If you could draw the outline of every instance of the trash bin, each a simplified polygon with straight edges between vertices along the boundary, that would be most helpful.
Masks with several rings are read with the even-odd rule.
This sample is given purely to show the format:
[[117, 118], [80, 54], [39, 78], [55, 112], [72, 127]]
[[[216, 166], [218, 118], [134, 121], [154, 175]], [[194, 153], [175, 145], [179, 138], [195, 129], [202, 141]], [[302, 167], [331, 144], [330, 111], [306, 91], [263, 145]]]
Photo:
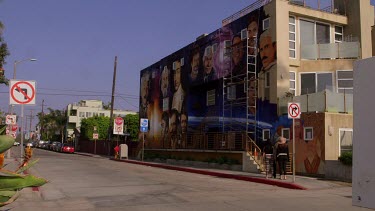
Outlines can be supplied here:
[[127, 144], [120, 144], [120, 159], [126, 158], [127, 160], [128, 158], [128, 148]]

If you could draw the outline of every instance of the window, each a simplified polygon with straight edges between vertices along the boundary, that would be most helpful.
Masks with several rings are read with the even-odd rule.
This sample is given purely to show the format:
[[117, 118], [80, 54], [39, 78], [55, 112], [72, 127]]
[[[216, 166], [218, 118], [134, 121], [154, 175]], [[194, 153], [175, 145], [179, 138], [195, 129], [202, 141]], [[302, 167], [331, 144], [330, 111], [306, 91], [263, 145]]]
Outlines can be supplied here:
[[164, 70], [168, 70], [167, 66], [164, 66]]
[[235, 100], [236, 98], [236, 86], [234, 85], [230, 85], [232, 86], [228, 86], [227, 89], [227, 99], [230, 100]]
[[300, 20], [300, 34], [301, 46], [316, 44], [321, 44], [330, 43], [330, 26], [329, 24], [321, 23], [313, 22], [315, 21]]
[[242, 29], [241, 32], [241, 40], [245, 39], [249, 36], [247, 34], [247, 29], [245, 28], [246, 29]]
[[296, 73], [291, 71], [289, 72], [290, 76], [290, 86], [289, 90], [295, 97], [296, 89]]
[[211, 91], [207, 91], [207, 101], [206, 105], [209, 106], [211, 106], [215, 105], [215, 90], [209, 90]]
[[283, 128], [281, 132], [282, 132], [282, 135], [281, 136], [285, 138], [286, 138], [287, 141], [291, 140], [290, 139], [290, 129], [288, 128]]
[[301, 73], [300, 84], [301, 82], [301, 95], [314, 93], [319, 92], [321, 92], [327, 89], [333, 91], [333, 78], [332, 73]]
[[79, 117], [85, 117], [85, 112], [79, 112]]
[[267, 141], [265, 140], [270, 139], [270, 129], [263, 129], [262, 133], [263, 137], [263, 141]]
[[92, 115], [92, 113], [90, 112], [86, 112], [86, 117], [91, 117]]
[[296, 58], [296, 26], [295, 17], [291, 16], [289, 18], [289, 57], [292, 58]]
[[224, 47], [225, 45], [224, 50], [224, 55], [230, 55], [231, 53], [231, 46], [232, 48], [231, 44], [232, 45], [230, 40], [225, 40], [224, 43]]
[[304, 127], [304, 140], [306, 141], [313, 140], [313, 127]]
[[184, 58], [181, 58], [180, 61], [181, 66], [184, 66]]
[[343, 128], [339, 128], [339, 141], [340, 147], [339, 145], [340, 150], [339, 155], [340, 155], [344, 152], [351, 152], [352, 150], [353, 141], [352, 143], [353, 137], [353, 130], [351, 129]]
[[340, 93], [353, 94], [353, 70], [338, 70], [336, 71], [337, 85], [337, 92]]
[[267, 18], [263, 20], [263, 30], [265, 30], [269, 29], [270, 25], [270, 18]]
[[173, 62], [172, 69], [175, 70], [176, 70], [176, 62]]
[[335, 26], [335, 43], [341, 43], [343, 40], [343, 27], [341, 26]]
[[100, 116], [103, 117], [106, 115], [104, 113], [100, 113]]

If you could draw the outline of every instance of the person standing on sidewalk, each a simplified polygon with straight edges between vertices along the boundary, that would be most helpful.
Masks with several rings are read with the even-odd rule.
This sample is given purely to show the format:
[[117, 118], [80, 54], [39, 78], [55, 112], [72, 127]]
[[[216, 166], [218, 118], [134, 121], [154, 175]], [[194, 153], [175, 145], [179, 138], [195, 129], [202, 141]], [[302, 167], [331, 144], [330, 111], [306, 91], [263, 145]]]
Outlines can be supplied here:
[[276, 140], [276, 142], [273, 147], [273, 158], [272, 162], [273, 166], [272, 165], [273, 169], [273, 178], [276, 178], [277, 162], [277, 148], [280, 141], [280, 138], [282, 137], [278, 136]]
[[280, 142], [277, 147], [276, 151], [278, 163], [279, 165], [280, 179], [285, 180], [286, 180], [286, 164], [289, 159], [289, 151], [288, 146], [286, 142], [286, 138], [282, 137], [278, 140], [280, 140]]
[[263, 154], [264, 162], [266, 166], [266, 177], [267, 179], [269, 175], [270, 179], [272, 176], [273, 156], [273, 146], [270, 140], [268, 139], [267, 139], [263, 148]]

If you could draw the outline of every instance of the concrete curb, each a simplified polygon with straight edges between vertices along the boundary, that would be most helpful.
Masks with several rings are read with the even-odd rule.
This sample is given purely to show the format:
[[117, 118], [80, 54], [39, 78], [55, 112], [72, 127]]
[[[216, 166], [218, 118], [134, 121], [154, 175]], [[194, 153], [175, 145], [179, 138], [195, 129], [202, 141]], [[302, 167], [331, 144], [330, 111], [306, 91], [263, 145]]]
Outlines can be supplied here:
[[110, 160], [135, 164], [148, 166], [162, 168], [172, 170], [182, 171], [186, 172], [206, 175], [219, 177], [224, 178], [235, 179], [245, 181], [265, 184], [272, 185], [284, 188], [300, 190], [307, 190], [307, 188], [297, 184], [267, 179], [265, 178], [260, 178], [240, 175], [230, 174], [218, 172], [204, 170], [198, 169], [188, 168], [176, 166], [152, 163], [138, 161], [128, 160], [122, 160], [118, 159], [110, 158]]

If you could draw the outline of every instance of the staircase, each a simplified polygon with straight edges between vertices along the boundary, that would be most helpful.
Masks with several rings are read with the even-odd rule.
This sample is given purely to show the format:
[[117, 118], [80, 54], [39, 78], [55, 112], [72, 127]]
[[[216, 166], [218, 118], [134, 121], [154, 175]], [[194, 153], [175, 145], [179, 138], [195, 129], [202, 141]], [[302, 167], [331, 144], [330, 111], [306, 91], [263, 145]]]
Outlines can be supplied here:
[[263, 172], [265, 171], [265, 167], [261, 149], [257, 146], [255, 142], [248, 136], [246, 136], [246, 145], [245, 154], [243, 157], [243, 171], [256, 173]]

